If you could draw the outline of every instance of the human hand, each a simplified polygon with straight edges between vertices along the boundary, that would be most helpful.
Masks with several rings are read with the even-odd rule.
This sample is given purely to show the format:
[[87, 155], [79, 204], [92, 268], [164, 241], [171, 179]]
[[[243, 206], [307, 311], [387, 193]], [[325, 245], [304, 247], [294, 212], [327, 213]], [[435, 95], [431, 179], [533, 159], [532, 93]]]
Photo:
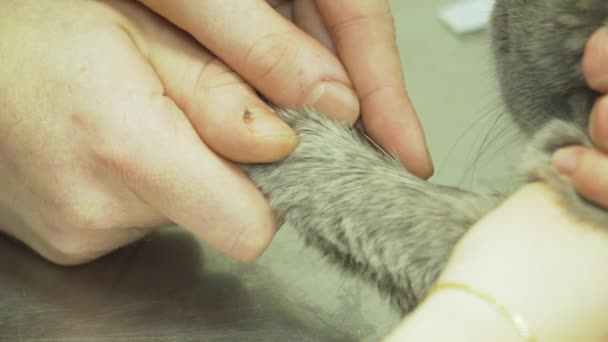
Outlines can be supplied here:
[[[141, 237], [155, 226], [173, 221], [223, 252], [241, 260], [252, 260], [266, 248], [275, 231], [273, 216], [264, 198], [238, 168], [216, 155], [200, 140], [218, 127], [229, 126], [233, 132], [223, 132], [232, 143], [225, 148], [251, 148], [249, 159], [278, 159], [287, 156], [297, 143], [295, 134], [279, 119], [258, 109], [262, 104], [242, 80], [185, 34], [136, 2], [114, 1], [42, 0], [0, 1], [0, 226], [3, 231], [22, 241], [51, 261], [62, 264], [76, 264], [86, 262]], [[216, 111], [224, 114], [207, 121], [205, 116]], [[244, 124], [242, 105], [251, 113]], [[262, 150], [268, 151], [263, 156], [255, 154]]]
[[[408, 98], [403, 81], [402, 69], [396, 44], [394, 26], [387, 0], [323, 0], [263, 1], [183, 0], [177, 1], [139, 0], [144, 4], [188, 32], [265, 97], [280, 106], [310, 105], [332, 117], [354, 123], [361, 108], [363, 128], [371, 138], [396, 154], [408, 170], [421, 177], [428, 178], [433, 172], [431, 160], [427, 150], [422, 130], [413, 107]], [[198, 124], [212, 131], [202, 139], [226, 158], [238, 161], [248, 154], [247, 150], [232, 149], [228, 151], [223, 148], [227, 143], [227, 132], [233, 129], [231, 125], [218, 125], [227, 112], [218, 110], [201, 119]], [[235, 105], [229, 115], [237, 115], [245, 109]], [[217, 101], [232, 101], [228, 98]]]
[[582, 65], [586, 81], [591, 88], [604, 95], [598, 98], [591, 112], [589, 129], [591, 138], [597, 149], [578, 146], [570, 146], [557, 151], [553, 159], [554, 166], [563, 174], [568, 176], [574, 188], [583, 196], [603, 207], [608, 207], [608, 92], [608, 28], [601, 28], [593, 34], [588, 42], [584, 53]]

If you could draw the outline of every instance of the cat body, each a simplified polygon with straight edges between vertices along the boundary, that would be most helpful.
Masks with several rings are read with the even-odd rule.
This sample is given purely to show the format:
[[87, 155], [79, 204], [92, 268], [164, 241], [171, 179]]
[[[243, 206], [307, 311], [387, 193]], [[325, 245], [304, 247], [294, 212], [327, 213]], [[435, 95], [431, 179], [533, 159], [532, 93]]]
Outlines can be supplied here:
[[496, 0], [492, 16], [492, 30], [491, 41], [494, 54], [495, 68], [504, 102], [514, 120], [523, 130], [531, 136], [553, 119], [560, 119], [573, 126], [583, 128], [587, 126], [588, 114], [596, 94], [588, 88], [584, 80], [581, 67], [581, 60], [586, 43], [593, 32], [602, 26], [608, 18], [608, 3], [600, 0]]
[[[300, 144], [290, 157], [282, 162], [241, 166], [266, 196], [283, 223], [297, 230], [304, 240], [345, 271], [368, 281], [379, 289], [402, 314], [407, 314], [422, 299], [438, 277], [456, 244], [464, 233], [483, 216], [501, 203], [508, 193], [480, 194], [424, 181], [406, 171], [394, 157], [378, 149], [361, 133], [310, 109], [276, 109], [277, 114], [296, 130], [300, 138]], [[522, 181], [544, 180], [560, 193], [565, 205], [573, 214], [586, 219], [608, 222], [606, 214], [581, 198], [550, 166], [551, 155], [557, 148], [571, 144], [591, 145], [585, 131], [589, 109], [596, 95], [584, 85], [580, 64], [583, 48], [590, 34], [602, 25], [608, 14], [608, 5], [596, 0], [497, 0], [493, 16], [492, 37], [498, 77], [504, 100], [515, 121], [531, 138], [521, 166]]]

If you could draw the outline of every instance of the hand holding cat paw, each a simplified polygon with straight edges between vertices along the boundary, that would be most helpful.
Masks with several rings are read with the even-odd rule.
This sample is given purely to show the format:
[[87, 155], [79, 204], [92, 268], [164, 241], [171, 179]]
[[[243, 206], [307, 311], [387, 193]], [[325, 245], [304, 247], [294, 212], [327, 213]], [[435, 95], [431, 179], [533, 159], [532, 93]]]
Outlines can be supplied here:
[[[266, 157], [275, 158], [287, 155], [297, 144], [293, 130], [272, 114], [256, 109], [263, 104], [240, 78], [184, 33], [138, 3], [128, 1], [22, 0], [0, 2], [0, 230], [24, 242], [49, 260], [63, 264], [76, 264], [91, 260], [139, 238], [158, 225], [175, 222], [221, 251], [241, 260], [251, 260], [260, 254], [270, 242], [276, 228], [273, 215], [263, 196], [238, 168], [215, 154], [204, 141], [217, 128], [200, 125], [206, 114], [218, 111], [223, 114], [214, 124], [232, 127], [232, 147], [266, 150]], [[250, 115], [243, 119], [243, 108], [249, 108]], [[256, 160], [263, 157], [251, 152], [250, 157]]]
[[[585, 197], [601, 206], [608, 208], [608, 95], [602, 95], [597, 100], [592, 110], [589, 121], [589, 132], [596, 149], [579, 146], [571, 146], [557, 151], [553, 159], [554, 166], [563, 174], [568, 176], [575, 189]], [[601, 94], [608, 94], [608, 27], [603, 27], [595, 32], [588, 41], [582, 62], [585, 79], [590, 87]]]
[[[308, 105], [330, 116], [351, 123], [356, 121], [361, 109], [363, 125], [368, 135], [381, 145], [396, 153], [411, 172], [427, 179], [433, 174], [432, 162], [427, 149], [423, 132], [414, 109], [408, 98], [403, 79], [402, 69], [395, 39], [395, 31], [388, 0], [274, 0], [262, 1], [188, 0], [176, 1], [154, 0], [138, 0], [189, 33], [265, 97], [275, 104], [290, 107]], [[226, 128], [210, 125], [209, 132], [218, 132], [207, 141], [222, 146], [227, 140], [220, 135]], [[223, 120], [224, 112], [213, 112], [206, 120], [215, 124]], [[236, 150], [225, 156], [231, 159], [249, 154], [247, 150]]]

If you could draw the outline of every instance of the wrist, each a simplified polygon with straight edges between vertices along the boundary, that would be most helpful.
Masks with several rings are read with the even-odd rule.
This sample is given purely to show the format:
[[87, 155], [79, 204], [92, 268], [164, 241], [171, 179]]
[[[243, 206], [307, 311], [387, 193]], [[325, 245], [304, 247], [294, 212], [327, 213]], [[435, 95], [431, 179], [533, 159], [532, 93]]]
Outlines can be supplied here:
[[463, 291], [446, 291], [437, 292], [425, 299], [415, 311], [411, 313], [399, 327], [387, 338], [385, 342], [410, 341], [428, 342], [439, 341], [469, 342], [476, 341], [510, 342], [522, 340], [509, 321], [496, 312], [496, 308], [471, 294]]
[[[543, 184], [531, 184], [524, 187], [478, 223], [465, 235], [456, 248], [438, 283], [456, 282], [465, 284], [479, 291], [485, 292], [504, 305], [513, 313], [520, 314], [531, 332], [540, 341], [595, 341], [608, 332], [603, 318], [608, 315], [608, 279], [601, 270], [608, 261], [608, 235], [601, 228], [580, 222], [566, 214], [550, 187]], [[422, 303], [405, 322], [404, 328], [410, 333], [437, 334], [443, 329], [452, 334], [444, 336], [453, 341], [489, 340], [522, 341], [514, 326], [491, 304], [470, 293], [450, 290], [436, 293]], [[465, 335], [467, 330], [476, 335]], [[414, 340], [434, 340], [419, 338]]]
[[557, 196], [548, 185], [538, 183], [527, 185], [511, 197], [499, 208], [480, 221], [460, 242], [439, 282], [457, 281], [462, 282], [488, 293], [524, 317], [532, 333], [542, 341], [597, 341], [606, 323], [597, 318], [608, 316], [608, 279], [602, 271], [604, 265], [608, 264], [608, 236], [602, 228], [581, 222], [568, 214], [559, 203]]

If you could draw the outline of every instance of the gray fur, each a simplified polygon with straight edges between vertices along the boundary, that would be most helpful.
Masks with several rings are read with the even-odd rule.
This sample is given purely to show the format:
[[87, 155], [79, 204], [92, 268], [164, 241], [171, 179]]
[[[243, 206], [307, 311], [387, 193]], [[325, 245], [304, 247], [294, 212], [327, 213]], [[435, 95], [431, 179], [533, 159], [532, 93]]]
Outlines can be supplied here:
[[305, 109], [300, 111], [278, 110], [277, 113], [299, 133], [301, 141], [295, 152], [285, 161], [269, 165], [255, 165], [243, 167], [269, 199], [270, 203], [282, 216], [282, 221], [295, 228], [304, 238], [308, 244], [318, 249], [344, 269], [376, 284], [404, 314], [419, 301], [434, 282], [459, 238], [481, 216], [494, 207], [499, 201], [498, 196], [485, 196], [469, 193], [456, 188], [431, 184], [408, 173], [395, 158], [379, 152], [360, 134], [314, 111]]
[[[456, 188], [431, 184], [408, 173], [395, 158], [377, 149], [361, 134], [310, 109], [293, 110], [278, 109], [276, 113], [296, 130], [301, 140], [300, 145], [288, 159], [279, 163], [241, 166], [267, 197], [283, 222], [295, 228], [311, 247], [316, 248], [344, 270], [375, 284], [401, 313], [406, 314], [423, 298], [443, 268], [453, 248], [464, 232], [489, 211], [496, 207], [507, 194], [476, 194]], [[603, 23], [608, 13], [604, 2], [595, 0], [498, 0], [493, 17], [493, 43], [498, 75], [504, 100], [518, 123], [532, 138], [522, 164], [523, 181], [542, 180], [556, 188], [565, 206], [579, 218], [607, 222], [605, 213], [582, 199], [570, 187], [550, 166], [551, 155], [557, 148], [573, 143], [590, 145], [586, 132], [587, 114], [595, 94], [584, 86], [579, 59], [588, 36]]]
[[531, 137], [519, 171], [524, 182], [541, 180], [551, 185], [558, 194], [565, 209], [578, 219], [599, 224], [608, 222], [608, 214], [583, 198], [551, 167], [551, 157], [558, 148], [570, 145], [592, 146], [587, 129], [590, 109], [598, 94], [586, 86], [581, 66], [581, 59], [587, 42], [592, 33], [607, 23], [608, 15], [608, 2], [601, 0], [497, 0], [492, 17], [492, 42], [497, 74], [504, 102], [515, 121]]
[[589, 109], [596, 94], [586, 86], [581, 69], [581, 59], [585, 45], [590, 35], [604, 23], [608, 17], [608, 2], [600, 0], [496, 0], [492, 18], [492, 42], [496, 70], [504, 101], [514, 119], [524, 131], [532, 135], [543, 125], [548, 123], [552, 118], [561, 119], [579, 127], [586, 127]]

